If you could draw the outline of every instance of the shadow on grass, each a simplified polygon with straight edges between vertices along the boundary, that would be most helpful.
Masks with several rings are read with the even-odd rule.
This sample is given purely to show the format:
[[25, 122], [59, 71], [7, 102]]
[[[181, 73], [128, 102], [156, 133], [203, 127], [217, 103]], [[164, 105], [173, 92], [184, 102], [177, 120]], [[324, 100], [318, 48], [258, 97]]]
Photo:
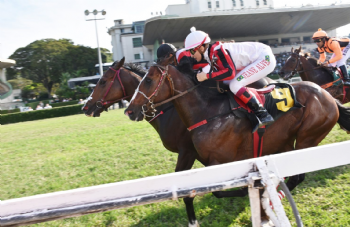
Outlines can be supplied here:
[[[199, 220], [201, 227], [210, 226], [212, 227], [227, 226], [234, 224], [234, 226], [251, 226], [250, 215], [245, 212], [248, 208], [249, 214], [249, 201], [248, 197], [242, 198], [226, 198], [218, 199], [211, 194], [208, 194], [203, 196], [197, 196], [194, 201], [194, 205], [197, 219]], [[178, 227], [188, 227], [188, 221], [185, 209], [185, 205], [181, 198], [178, 202], [178, 207], [167, 208], [167, 207], [162, 208], [159, 212], [155, 212], [147, 215], [137, 223], [130, 226], [137, 227], [159, 227], [163, 226]], [[242, 215], [244, 211], [244, 215]]]
[[[198, 195], [194, 201], [195, 210], [197, 219], [202, 227], [211, 226], [209, 227], [230, 226], [251, 226], [249, 201], [248, 197], [242, 198], [226, 198], [218, 199], [211, 194], [206, 194], [208, 195], [198, 197]], [[153, 226], [158, 227], [164, 226], [177, 227], [188, 226], [187, 222], [188, 222], [184, 204], [181, 198], [178, 207], [169, 208], [165, 206], [158, 211], [148, 214], [137, 223], [131, 226], [136, 227], [149, 227]], [[306, 180], [296, 188], [301, 190], [310, 188], [323, 187], [332, 183], [329, 181], [332, 181], [341, 175], [350, 173], [350, 165], [347, 165], [306, 174]], [[296, 189], [293, 194], [298, 193]]]
[[324, 187], [330, 184], [330, 180], [331, 181], [335, 179], [339, 176], [345, 174], [350, 174], [350, 165], [344, 165], [346, 166], [342, 166], [328, 169], [322, 170], [316, 172], [306, 173], [306, 176], [304, 182], [298, 186], [297, 185], [297, 189], [304, 189], [309, 188]]

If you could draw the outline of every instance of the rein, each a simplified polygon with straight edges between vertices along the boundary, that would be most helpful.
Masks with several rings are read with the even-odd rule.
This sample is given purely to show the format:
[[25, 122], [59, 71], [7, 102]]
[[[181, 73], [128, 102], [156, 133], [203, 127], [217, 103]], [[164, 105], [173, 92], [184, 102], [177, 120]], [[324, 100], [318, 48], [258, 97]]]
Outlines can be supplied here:
[[[108, 104], [116, 103], [117, 102], [126, 98], [131, 97], [126, 95], [126, 92], [120, 77], [120, 69], [116, 70], [110, 67], [109, 69], [113, 70], [115, 73], [113, 78], [105, 94], [101, 100], [96, 102], [97, 109], [98, 108], [102, 108]], [[110, 101], [105, 101], [105, 99], [109, 92], [114, 82], [116, 77], [117, 77], [119, 82], [121, 86], [123, 91], [124, 97], [121, 98], [116, 100]]]
[[330, 68], [332, 69], [333, 67], [320, 66], [312, 68], [313, 69], [303, 70], [297, 70], [299, 66], [300, 65], [301, 65], [300, 59], [300, 55], [298, 55], [297, 59], [297, 63], [294, 69], [291, 73], [291, 75], [292, 76], [288, 77], [288, 79], [295, 75], [296, 73], [307, 72], [305, 71], [310, 71], [321, 68]]
[[[170, 74], [168, 72], [168, 66], [164, 67], [159, 65], [152, 65], [154, 66], [158, 68], [158, 69], [162, 74], [161, 78], [154, 92], [148, 97], [142, 92], [138, 91], [141, 94], [148, 100], [148, 103], [144, 104], [142, 107], [142, 114], [147, 117], [151, 117], [154, 118], [155, 116], [156, 110], [155, 108], [160, 106], [171, 101], [180, 97], [190, 92], [199, 86], [200, 86], [200, 83], [189, 89], [183, 92], [179, 91], [174, 88], [174, 84]], [[169, 82], [171, 90], [172, 96], [172, 97], [163, 101], [159, 103], [154, 104], [153, 101], [154, 99], [158, 94], [160, 87], [164, 84], [165, 80], [165, 78], [167, 78]], [[146, 104], [150, 104], [152, 116], [146, 115], [146, 113], [149, 110], [144, 108], [148, 105]], [[180, 94], [175, 95], [174, 93], [175, 91]]]

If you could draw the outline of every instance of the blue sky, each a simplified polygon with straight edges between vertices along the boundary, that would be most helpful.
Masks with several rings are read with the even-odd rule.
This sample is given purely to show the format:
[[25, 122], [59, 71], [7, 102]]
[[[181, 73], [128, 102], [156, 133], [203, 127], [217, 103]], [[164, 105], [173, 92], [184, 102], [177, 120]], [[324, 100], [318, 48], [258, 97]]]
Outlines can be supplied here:
[[[84, 11], [87, 9], [91, 11], [95, 9], [100, 10], [104, 9], [107, 13], [104, 20], [98, 21], [98, 30], [100, 46], [111, 50], [111, 38], [106, 29], [112, 27], [115, 19], [124, 19], [126, 23], [131, 23], [132, 21], [145, 20], [151, 17], [151, 12], [162, 11], [164, 13], [167, 6], [171, 4], [184, 4], [186, 0], [83, 0], [0, 0], [0, 58], [7, 58], [17, 49], [25, 46], [36, 40], [48, 38], [55, 38], [53, 39], [66, 38], [71, 39], [74, 43], [95, 48], [97, 45], [94, 22], [92, 21], [85, 21]], [[275, 7], [281, 7], [286, 4], [295, 6], [314, 2], [316, 0], [295, 0], [291, 3], [285, 0], [274, 0]], [[350, 32], [350, 26], [348, 25], [338, 31], [338, 35], [348, 35]], [[336, 0], [318, 0], [317, 2], [321, 4], [330, 4]], [[350, 2], [344, 0], [341, 2]]]

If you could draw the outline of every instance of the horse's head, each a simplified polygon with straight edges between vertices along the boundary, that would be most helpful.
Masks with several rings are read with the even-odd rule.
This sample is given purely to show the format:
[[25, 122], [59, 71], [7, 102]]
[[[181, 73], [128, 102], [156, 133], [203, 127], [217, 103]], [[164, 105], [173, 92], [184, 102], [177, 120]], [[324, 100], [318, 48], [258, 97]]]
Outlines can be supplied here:
[[128, 82], [129, 77], [127, 77], [128, 71], [121, 67], [123, 66], [125, 58], [118, 62], [115, 62], [104, 74], [99, 80], [85, 105], [82, 108], [86, 116], [99, 117], [101, 113], [105, 110], [107, 111], [109, 106], [113, 105], [112, 104], [130, 96], [130, 98], [132, 94], [127, 94], [124, 85], [129, 83]]
[[155, 109], [154, 105], [167, 99], [174, 95], [174, 87], [172, 78], [169, 71], [175, 71], [175, 67], [168, 65], [164, 67], [159, 65], [154, 65], [149, 68], [148, 73], [144, 77], [136, 90], [128, 108], [125, 110], [125, 114], [132, 120], [137, 121], [141, 121], [145, 116], [151, 117], [155, 116], [156, 109]]
[[176, 59], [175, 55], [171, 54], [170, 56], [167, 56], [163, 58], [158, 59], [157, 64], [165, 67], [166, 66], [172, 64], [176, 64]]
[[289, 79], [296, 74], [299, 69], [300, 71], [301, 64], [300, 66], [300, 61], [301, 45], [300, 48], [294, 50], [294, 48], [291, 49], [291, 55], [286, 61], [284, 65], [279, 71], [279, 75], [282, 79], [287, 80]]

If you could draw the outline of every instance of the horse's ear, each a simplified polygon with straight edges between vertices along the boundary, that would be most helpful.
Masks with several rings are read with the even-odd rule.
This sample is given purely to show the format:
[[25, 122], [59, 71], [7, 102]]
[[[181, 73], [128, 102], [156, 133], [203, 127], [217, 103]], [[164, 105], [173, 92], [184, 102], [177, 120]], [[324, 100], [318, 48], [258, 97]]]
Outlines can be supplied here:
[[305, 53], [304, 56], [306, 58], [307, 58], [311, 57], [311, 53], [307, 52], [309, 53]]
[[124, 64], [125, 60], [125, 57], [123, 57], [118, 63], [115, 68], [117, 70], [121, 68]]
[[291, 51], [292, 54], [294, 50], [294, 49], [292, 46]]
[[301, 51], [302, 47], [300, 46], [298, 50], [299, 54]]
[[159, 64], [162, 66], [165, 66], [170, 64], [173, 63], [174, 59], [174, 55], [172, 54], [170, 54], [170, 55], [160, 60], [158, 63]]

